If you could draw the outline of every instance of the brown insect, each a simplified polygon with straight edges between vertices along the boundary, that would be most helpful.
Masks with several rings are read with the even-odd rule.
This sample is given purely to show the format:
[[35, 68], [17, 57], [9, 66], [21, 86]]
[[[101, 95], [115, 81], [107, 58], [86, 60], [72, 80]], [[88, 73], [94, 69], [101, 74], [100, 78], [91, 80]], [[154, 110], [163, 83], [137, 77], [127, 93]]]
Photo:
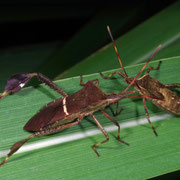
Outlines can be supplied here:
[[[180, 83], [167, 84], [165, 85], [150, 76], [149, 74], [151, 70], [158, 70], [160, 69], [161, 61], [160, 61], [157, 67], [148, 67], [145, 75], [134, 81], [133, 85], [131, 86], [134, 86], [134, 92], [139, 92], [142, 96], [143, 94], [143, 101], [145, 112], [147, 119], [151, 126], [156, 136], [158, 135], [156, 131], [149, 118], [149, 115], [147, 109], [146, 102], [146, 98], [152, 100], [153, 104], [160, 108], [176, 115], [180, 115], [180, 97], [178, 97], [175, 93], [170, 90], [170, 88], [175, 88], [180, 87]], [[101, 72], [100, 75], [105, 79], [107, 79], [111, 77], [116, 74], [118, 74], [123, 78], [126, 83], [131, 84], [131, 83], [134, 79], [133, 77], [129, 77], [126, 72], [123, 66], [114, 40], [111, 32], [109, 26], [107, 26], [108, 31], [110, 36], [113, 43], [114, 48], [119, 61], [120, 65], [122, 69], [123, 73], [119, 71], [116, 71], [105, 77]], [[157, 52], [160, 49], [161, 45], [160, 45], [148, 60], [147, 62], [149, 63], [153, 57]], [[151, 98], [146, 97], [146, 96], [150, 96]], [[139, 72], [138, 75], [139, 77]]]
[[15, 93], [22, 89], [33, 76], [37, 76], [39, 80], [47, 85], [52, 89], [56, 91], [63, 96], [63, 97], [53, 101], [49, 103], [45, 106], [34, 116], [28, 121], [24, 128], [27, 131], [33, 132], [29, 137], [16, 143], [11, 147], [9, 152], [6, 157], [0, 164], [1, 167], [21, 146], [32, 138], [46, 135], [54, 133], [77, 124], [86, 116], [90, 115], [93, 119], [105, 137], [105, 140], [95, 144], [92, 147], [98, 157], [99, 155], [96, 149], [96, 147], [108, 141], [109, 139], [108, 135], [102, 126], [95, 117], [93, 113], [99, 110], [118, 127], [117, 139], [121, 142], [127, 145], [129, 144], [120, 139], [120, 127], [117, 121], [105, 112], [104, 108], [110, 104], [117, 103], [116, 113], [118, 110], [118, 101], [124, 98], [129, 98], [128, 94], [132, 94], [132, 91], [127, 92], [128, 88], [132, 85], [135, 80], [121, 93], [115, 94], [116, 93], [106, 94], [98, 87], [99, 83], [98, 79], [90, 81], [83, 83], [81, 75], [80, 81], [80, 85], [84, 86], [83, 88], [73, 94], [69, 95], [49, 79], [45, 76], [39, 73], [31, 73], [27, 74], [25, 73], [23, 74], [16, 74], [11, 77], [8, 81], [4, 92], [0, 95], [0, 99], [1, 98], [8, 94]]

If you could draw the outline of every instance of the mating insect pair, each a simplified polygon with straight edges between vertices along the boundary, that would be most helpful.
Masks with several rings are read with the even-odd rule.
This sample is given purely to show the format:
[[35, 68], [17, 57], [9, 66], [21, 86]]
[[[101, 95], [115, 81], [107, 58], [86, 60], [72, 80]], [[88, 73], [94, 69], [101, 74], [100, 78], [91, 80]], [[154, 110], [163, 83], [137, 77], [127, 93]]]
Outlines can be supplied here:
[[[137, 79], [157, 51], [161, 47], [157, 47], [159, 48], [153, 54], [135, 78], [128, 78], [128, 77], [121, 63], [124, 74], [120, 72], [115, 72], [107, 77], [103, 78], [108, 78], [117, 73], [122, 76], [129, 85], [125, 90], [117, 94], [113, 93], [109, 94], [104, 93], [98, 86], [99, 82], [97, 79], [83, 83], [81, 76], [80, 85], [84, 86], [82, 89], [73, 94], [69, 95], [45, 76], [39, 73], [23, 74], [17, 74], [11, 77], [7, 82], [4, 93], [0, 97], [1, 98], [11, 93], [15, 93], [22, 89], [28, 82], [32, 77], [37, 76], [39, 80], [47, 85], [51, 88], [56, 91], [64, 97], [56, 100], [49, 103], [38, 112], [35, 116], [30, 119], [24, 127], [24, 129], [28, 131], [33, 132], [29, 137], [14, 144], [10, 149], [10, 151], [6, 157], [1, 163], [0, 166], [4, 164], [21, 146], [32, 138], [46, 135], [54, 133], [77, 124], [86, 116], [90, 115], [93, 119], [105, 137], [105, 140], [100, 142], [93, 145], [93, 149], [98, 156], [100, 156], [96, 149], [96, 147], [108, 141], [109, 138], [107, 133], [102, 126], [95, 117], [93, 113], [99, 110], [118, 127], [118, 132], [117, 139], [121, 142], [127, 145], [129, 144], [120, 139], [120, 127], [117, 121], [106, 113], [104, 110], [104, 108], [111, 104], [116, 103], [120, 100], [124, 98], [137, 97], [143, 97], [143, 102], [145, 98], [149, 98], [158, 102], [165, 100], [166, 96], [158, 96], [155, 94], [146, 93], [147, 88], [143, 89], [141, 84], [139, 82], [144, 76], [138, 80]], [[136, 91], [127, 91], [133, 85], [136, 89], [140, 89], [139, 91], [141, 95], [128, 96]], [[119, 59], [120, 60], [115, 44], [114, 39], [113, 41], [114, 46]], [[109, 29], [108, 30], [111, 36], [112, 36]], [[149, 70], [154, 68], [148, 68]], [[145, 110], [147, 115], [147, 109]], [[149, 123], [150, 121], [148, 117]]]

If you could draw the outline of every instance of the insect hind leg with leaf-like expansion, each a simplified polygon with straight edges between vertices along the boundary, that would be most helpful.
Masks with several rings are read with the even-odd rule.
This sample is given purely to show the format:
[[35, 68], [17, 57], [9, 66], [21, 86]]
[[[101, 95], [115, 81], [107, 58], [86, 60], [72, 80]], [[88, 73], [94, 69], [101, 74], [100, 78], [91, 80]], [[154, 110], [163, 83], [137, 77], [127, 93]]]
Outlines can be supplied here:
[[[156, 131], [149, 118], [149, 115], [147, 109], [146, 103], [146, 99], [148, 99], [152, 101], [156, 106], [160, 108], [176, 115], [180, 115], [180, 97], [177, 96], [174, 92], [169, 89], [175, 87], [180, 87], [180, 83], [169, 84], [165, 85], [150, 76], [149, 74], [151, 70], [159, 70], [160, 68], [161, 63], [160, 61], [157, 67], [151, 67], [147, 68], [147, 70], [146, 74], [139, 78], [140, 79], [135, 80], [132, 86], [134, 86], [134, 92], [138, 92], [142, 95], [145, 112], [147, 119], [152, 128], [154, 133], [156, 136], [158, 135]], [[102, 73], [100, 73], [101, 77], [105, 79], [107, 79], [117, 74], [121, 76], [127, 84], [131, 84], [131, 83], [134, 79], [133, 77], [129, 77], [126, 72], [123, 66], [114, 40], [110, 30], [109, 25], [107, 28], [112, 41], [117, 56], [123, 73], [119, 71], [116, 71], [112, 73], [105, 77]], [[145, 65], [147, 64], [149, 63], [154, 56], [159, 50], [161, 46], [160, 44], [157, 48], [147, 61]], [[145, 68], [145, 66], [141, 69], [141, 70], [136, 76], [135, 78], [141, 74]], [[128, 85], [127, 89], [130, 86]]]

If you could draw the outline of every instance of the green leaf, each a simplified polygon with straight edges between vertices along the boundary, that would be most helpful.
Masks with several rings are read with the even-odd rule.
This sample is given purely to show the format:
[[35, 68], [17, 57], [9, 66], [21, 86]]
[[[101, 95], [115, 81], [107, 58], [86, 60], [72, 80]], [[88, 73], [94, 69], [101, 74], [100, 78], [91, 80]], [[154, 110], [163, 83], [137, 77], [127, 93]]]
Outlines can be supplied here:
[[156, 57], [155, 55], [156, 59], [159, 59], [165, 57], [166, 57], [166, 58], [174, 56], [178, 56], [180, 55], [179, 51], [180, 47], [180, 34], [178, 39], [173, 41], [174, 42], [171, 42], [170, 46], [166, 47], [159, 52], [161, 53], [157, 53]]
[[[92, 179], [128, 179], [139, 180], [153, 177], [178, 170], [180, 169], [180, 162], [178, 161], [180, 153], [179, 136], [179, 117], [172, 116], [162, 121], [158, 121], [153, 123], [159, 135], [158, 137], [155, 137], [149, 124], [135, 126], [126, 128], [121, 130], [121, 137], [125, 142], [131, 143], [129, 147], [118, 142], [115, 137], [118, 131], [109, 132], [110, 139], [109, 142], [99, 146], [97, 149], [101, 156], [99, 159], [91, 148], [92, 145], [103, 140], [104, 136], [101, 134], [70, 142], [15, 155], [7, 161], [5, 165], [0, 168], [1, 179]], [[36, 88], [31, 87], [25, 88], [19, 93], [1, 99], [0, 104], [0, 130], [1, 134], [0, 139], [0, 151], [10, 148], [11, 145], [20, 140], [27, 137], [30, 134], [22, 129], [25, 124], [42, 106], [60, 96], [50, 90], [42, 84], [40, 87]], [[180, 68], [180, 57], [172, 57], [174, 58], [163, 59], [162, 65], [160, 71], [151, 71], [150, 75], [163, 83], [180, 83], [179, 79], [180, 75], [179, 66]], [[114, 118], [121, 124], [125, 122], [137, 121], [142, 118], [145, 118], [144, 109], [141, 99], [133, 98], [135, 99], [125, 99], [120, 101], [120, 106], [124, 109], [120, 115]], [[89, 116], [86, 120], [84, 119], [79, 126], [75, 126], [56, 134], [32, 139], [30, 143], [35, 142], [40, 142], [43, 140], [49, 140], [53, 137], [60, 137], [66, 135], [70, 135], [77, 132], [85, 132], [91, 129], [98, 129]], [[109, 80], [102, 80], [98, 74], [93, 74], [84, 77], [84, 81], [99, 78], [100, 82], [100, 88], [107, 93], [122, 91], [127, 85], [117, 75], [117, 79]], [[71, 78], [57, 81], [55, 82], [69, 94], [73, 93], [80, 89], [79, 82], [79, 76]], [[154, 116], [162, 116], [167, 113], [152, 105], [149, 100], [147, 104], [150, 118]], [[128, 75], [135, 76], [143, 65], [134, 65], [126, 68]], [[95, 112], [95, 116], [103, 126], [112, 125], [100, 112]], [[158, 61], [154, 61], [149, 65], [157, 67]], [[113, 70], [104, 73], [106, 76], [115, 70]], [[107, 107], [106, 112], [112, 116], [111, 112]]]
[[[180, 55], [179, 50], [179, 45], [180, 33], [180, 25], [179, 21], [180, 17], [180, 1], [177, 2], [165, 9], [155, 15], [138, 26], [117, 39], [116, 43], [124, 66], [134, 64], [141, 62], [148, 60], [147, 59], [158, 45], [160, 44], [164, 45], [162, 49], [154, 59], [157, 59], [158, 56], [162, 58], [170, 57], [170, 56]], [[119, 67], [119, 65], [112, 43], [104, 47], [70, 69], [61, 77], [65, 78], [79, 75], [80, 74], [89, 74], [93, 73], [107, 70], [117, 68]], [[164, 50], [170, 53], [164, 53]], [[175, 55], [173, 53], [173, 51], [176, 51]]]

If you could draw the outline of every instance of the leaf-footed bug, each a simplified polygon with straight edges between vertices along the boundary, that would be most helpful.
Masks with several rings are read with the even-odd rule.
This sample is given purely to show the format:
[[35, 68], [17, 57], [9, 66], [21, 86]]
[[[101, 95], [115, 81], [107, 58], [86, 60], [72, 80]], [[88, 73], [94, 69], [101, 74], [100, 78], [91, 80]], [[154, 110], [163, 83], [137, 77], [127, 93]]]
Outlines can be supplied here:
[[[27, 122], [24, 128], [27, 131], [33, 132], [30, 136], [16, 143], [11, 147], [9, 152], [6, 157], [0, 164], [0, 167], [24, 144], [32, 138], [46, 135], [54, 133], [77, 124], [86, 116], [90, 115], [93, 119], [105, 137], [106, 138], [104, 141], [94, 144], [92, 148], [98, 156], [100, 156], [96, 149], [96, 147], [108, 141], [109, 138], [107, 133], [102, 126], [95, 117], [93, 113], [99, 110], [118, 127], [118, 132], [117, 139], [124, 144], [128, 145], [129, 144], [120, 139], [120, 127], [117, 121], [107, 114], [104, 110], [105, 107], [111, 104], [116, 103], [120, 100], [124, 98], [129, 98], [132, 93], [131, 91], [127, 92], [128, 88], [121, 93], [116, 93], [106, 94], [98, 87], [99, 83], [98, 79], [93, 80], [83, 83], [81, 75], [80, 81], [80, 85], [84, 86], [83, 88], [73, 94], [69, 95], [49, 79], [45, 76], [39, 73], [24, 73], [20, 74], [16, 74], [10, 77], [5, 88], [5, 91], [0, 95], [0, 99], [9, 94], [15, 93], [21, 90], [28, 82], [32, 77], [37, 76], [40, 81], [44, 83], [57, 92], [63, 96], [63, 97], [55, 100], [49, 103], [45, 106], [35, 115]], [[136, 79], [128, 86], [130, 87]]]
[[[146, 71], [146, 74], [138, 79], [136, 79], [143, 70], [142, 70], [138, 73], [132, 86], [134, 86], [134, 92], [138, 92], [143, 96], [144, 94], [143, 101], [146, 116], [148, 121], [152, 128], [154, 133], [156, 136], [158, 135], [155, 129], [150, 120], [145, 100], [147, 99], [152, 100], [153, 104], [160, 108], [176, 115], [180, 115], [180, 97], [178, 97], [175, 93], [170, 90], [170, 88], [179, 87], [180, 87], [180, 83], [167, 84], [165, 85], [150, 76], [149, 74], [151, 70], [158, 70], [160, 69], [161, 61], [160, 61], [157, 67], [148, 67]], [[107, 79], [111, 77], [116, 74], [119, 74], [124, 80], [127, 84], [131, 84], [131, 83], [134, 79], [133, 77], [129, 77], [126, 72], [122, 64], [114, 39], [110, 30], [109, 26], [107, 26], [108, 31], [112, 41], [117, 56], [123, 73], [119, 71], [116, 71], [109, 75], [105, 77], [102, 73], [100, 73], [101, 77], [105, 79]], [[158, 46], [158, 47], [148, 60], [146, 64], [150, 62], [159, 49], [160, 49], [161, 45]], [[152, 98], [144, 97], [146, 96], [150, 96]]]

